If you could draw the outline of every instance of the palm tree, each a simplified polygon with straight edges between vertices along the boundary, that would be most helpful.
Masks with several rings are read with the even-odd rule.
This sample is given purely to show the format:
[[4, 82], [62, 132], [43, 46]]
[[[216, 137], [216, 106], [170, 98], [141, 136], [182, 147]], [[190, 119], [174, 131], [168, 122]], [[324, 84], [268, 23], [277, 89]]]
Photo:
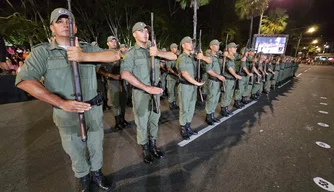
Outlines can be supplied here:
[[180, 3], [181, 8], [184, 9], [188, 6], [194, 9], [193, 22], [193, 39], [197, 40], [196, 39], [197, 23], [197, 9], [201, 6], [209, 4], [211, 0], [175, 0]]
[[252, 35], [253, 27], [253, 18], [261, 15], [268, 7], [269, 1], [271, 0], [237, 0], [236, 4], [235, 5], [235, 10], [240, 19], [249, 19], [251, 20], [250, 27], [249, 35], [249, 39], [251, 39]]
[[271, 10], [268, 14], [268, 16], [264, 16], [263, 19], [261, 28], [261, 32], [265, 34], [275, 34], [280, 33], [284, 31], [287, 25], [287, 23], [286, 21], [289, 17], [284, 9], [277, 8], [273, 10]]

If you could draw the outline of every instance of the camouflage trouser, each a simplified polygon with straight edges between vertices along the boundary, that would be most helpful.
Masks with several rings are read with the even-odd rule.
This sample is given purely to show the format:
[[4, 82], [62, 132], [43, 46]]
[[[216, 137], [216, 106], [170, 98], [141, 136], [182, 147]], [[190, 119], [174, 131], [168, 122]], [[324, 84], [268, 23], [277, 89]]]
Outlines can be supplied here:
[[187, 123], [190, 123], [192, 120], [194, 114], [197, 97], [197, 87], [193, 85], [182, 84], [180, 83], [178, 87], [179, 105], [180, 110], [179, 111], [179, 122], [181, 126], [183, 126]]
[[261, 91], [263, 83], [262, 82], [260, 78], [259, 83], [257, 83], [258, 81], [257, 82], [258, 77], [257, 79], [256, 74], [254, 78], [254, 83], [251, 93], [252, 95], [258, 93], [256, 92]]
[[226, 80], [225, 83], [225, 92], [221, 94], [221, 107], [228, 107], [231, 102], [233, 98], [234, 89], [235, 85], [235, 81], [233, 80]]
[[277, 80], [279, 76], [280, 71], [275, 71], [275, 73], [272, 80], [271, 85], [274, 86], [276, 85], [277, 81]]
[[239, 80], [239, 87], [238, 91], [236, 88], [234, 94], [235, 100], [241, 100], [242, 96], [243, 96], [245, 91], [246, 91], [246, 86], [248, 83], [248, 77], [246, 76], [242, 76], [242, 78], [243, 79]]
[[264, 84], [264, 88], [262, 89], [269, 90], [270, 90], [271, 82], [271, 78], [273, 74], [272, 74], [268, 72], [268, 75], [266, 76], [266, 80]]
[[167, 78], [167, 82], [168, 98], [168, 102], [171, 103], [175, 101], [176, 101], [175, 96], [175, 88], [177, 81], [175, 78], [171, 77], [168, 77], [171, 75], [168, 75]]
[[216, 81], [210, 80], [206, 83], [208, 83], [207, 90], [207, 95], [205, 107], [206, 113], [209, 114], [214, 113], [219, 101], [219, 99], [221, 92], [220, 85], [221, 85], [220, 81]]
[[[102, 116], [98, 121], [90, 122], [86, 122], [87, 134], [87, 142], [82, 142], [80, 135], [78, 132], [79, 128], [79, 125], [74, 126], [62, 127], [58, 127], [59, 132], [61, 139], [62, 145], [64, 150], [70, 157], [72, 164], [72, 169], [75, 173], [75, 177], [79, 178], [87, 175], [91, 171], [96, 171], [102, 168], [103, 160], [103, 142], [104, 132], [103, 127]], [[88, 151], [89, 161], [87, 159], [87, 153]], [[95, 126], [94, 128], [91, 126]]]
[[112, 107], [113, 112], [114, 116], [117, 116], [125, 113], [125, 108], [127, 100], [126, 98], [126, 94], [124, 90], [121, 90], [121, 81], [115, 80], [108, 80], [108, 89], [110, 96]]
[[250, 83], [250, 78], [252, 78], [248, 76], [247, 84], [245, 85], [246, 87], [245, 91], [243, 95], [244, 97], [248, 97], [251, 93], [251, 91], [253, 87], [254, 83], [254, 79], [255, 75], [253, 74], [252, 80]]
[[[147, 143], [149, 139], [157, 139], [158, 135], [158, 124], [161, 113], [162, 112], [156, 113], [153, 110], [153, 100], [151, 95], [141, 90], [134, 88], [132, 92], [133, 110], [135, 121], [137, 128], [137, 143], [141, 145], [143, 145]], [[160, 95], [156, 95], [157, 100], [160, 107]]]

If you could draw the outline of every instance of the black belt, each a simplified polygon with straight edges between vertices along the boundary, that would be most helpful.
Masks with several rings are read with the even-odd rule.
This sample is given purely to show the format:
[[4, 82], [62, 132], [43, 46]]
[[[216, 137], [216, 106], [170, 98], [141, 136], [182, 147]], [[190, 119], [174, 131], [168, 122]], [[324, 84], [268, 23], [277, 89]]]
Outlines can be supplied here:
[[213, 81], [218, 82], [219, 80], [219, 79], [215, 77], [210, 76], [207, 78]]
[[186, 85], [194, 85], [186, 81], [180, 79], [179, 82], [180, 83]]
[[226, 80], [235, 80], [233, 77], [231, 78], [224, 76]]
[[244, 73], [240, 73], [239, 75], [245, 77], [248, 75]]

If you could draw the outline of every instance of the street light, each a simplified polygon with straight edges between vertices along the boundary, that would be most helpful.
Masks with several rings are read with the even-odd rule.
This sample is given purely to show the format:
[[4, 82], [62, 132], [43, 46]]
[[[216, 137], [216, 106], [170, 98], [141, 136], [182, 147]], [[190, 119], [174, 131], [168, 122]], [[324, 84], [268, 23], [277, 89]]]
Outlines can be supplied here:
[[[299, 51], [300, 42], [302, 38], [303, 32], [301, 33], [300, 34], [298, 41], [296, 50], [295, 55], [295, 57], [297, 57], [298, 49]], [[316, 27], [311, 27], [305, 32], [308, 33], [312, 33], [316, 31]], [[304, 26], [303, 28], [305, 28]]]
[[316, 39], [312, 41], [312, 44], [317, 44], [318, 42], [318, 40]]

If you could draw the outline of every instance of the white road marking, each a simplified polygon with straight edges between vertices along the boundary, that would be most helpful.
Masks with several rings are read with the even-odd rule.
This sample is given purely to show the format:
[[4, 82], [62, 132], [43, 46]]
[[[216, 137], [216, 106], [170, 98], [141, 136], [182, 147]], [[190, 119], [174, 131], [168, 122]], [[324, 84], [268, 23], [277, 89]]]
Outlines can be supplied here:
[[318, 125], [324, 127], [329, 127], [329, 125], [324, 123], [319, 122]]
[[334, 185], [328, 181], [320, 177], [315, 177], [317, 178], [313, 178], [313, 181], [320, 187], [325, 190], [329, 191], [334, 192]]
[[319, 113], [326, 114], [328, 114], [328, 112], [324, 111], [319, 111]]
[[296, 76], [297, 77], [298, 77], [302, 75], [302, 73], [301, 73]]
[[213, 125], [210, 125], [206, 127], [199, 131], [197, 135], [192, 135], [189, 140], [184, 140], [178, 143], [179, 146], [182, 147], [183, 147], [193, 141], [201, 136], [212, 129], [224, 122], [238, 113], [244, 110], [257, 102], [258, 101], [252, 101], [252, 102], [246, 105], [243, 108], [233, 111], [234, 114], [229, 116], [230, 117], [222, 117], [220, 120], [220, 122]]
[[328, 99], [325, 97], [319, 97], [322, 99]]
[[282, 85], [277, 88], [280, 88], [284, 86], [290, 82], [292, 80], [290, 80], [288, 81]]
[[323, 148], [329, 149], [332, 147], [326, 143], [319, 141], [318, 141], [315, 143], [319, 146]]
[[325, 103], [321, 103], [319, 104], [327, 106], [329, 104]]

